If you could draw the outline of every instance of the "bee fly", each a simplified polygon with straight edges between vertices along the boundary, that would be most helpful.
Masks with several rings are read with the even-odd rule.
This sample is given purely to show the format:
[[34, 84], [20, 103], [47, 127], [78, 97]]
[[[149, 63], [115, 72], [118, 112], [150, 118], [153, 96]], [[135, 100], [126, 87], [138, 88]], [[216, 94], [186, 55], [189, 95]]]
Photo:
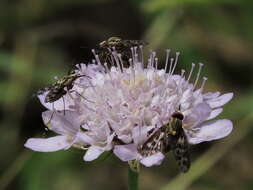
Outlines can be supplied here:
[[184, 131], [182, 127], [182, 121], [184, 117], [182, 113], [178, 111], [177, 111], [172, 114], [171, 120], [168, 124], [164, 125], [151, 135], [149, 139], [143, 144], [141, 151], [144, 156], [149, 156], [159, 151], [165, 153], [169, 152], [171, 150], [177, 162], [179, 167], [182, 172], [186, 172], [189, 170], [190, 166], [190, 161], [188, 143]]
[[106, 62], [110, 64], [112, 64], [113, 57], [112, 52], [114, 47], [116, 51], [116, 52], [120, 54], [121, 54], [121, 56], [124, 66], [129, 66], [129, 59], [132, 58], [132, 52], [131, 48], [140, 46], [147, 45], [147, 43], [140, 40], [124, 40], [118, 37], [111, 37], [107, 40], [103, 41], [99, 44], [98, 51], [99, 58], [101, 59], [103, 63]]

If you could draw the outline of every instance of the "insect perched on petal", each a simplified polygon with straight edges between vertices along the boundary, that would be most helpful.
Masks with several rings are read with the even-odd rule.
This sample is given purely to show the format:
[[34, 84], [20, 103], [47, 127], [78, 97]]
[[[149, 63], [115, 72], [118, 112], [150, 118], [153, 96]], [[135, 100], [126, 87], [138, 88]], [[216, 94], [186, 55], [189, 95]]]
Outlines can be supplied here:
[[63, 97], [67, 92], [73, 88], [74, 82], [77, 78], [85, 76], [87, 77], [86, 75], [82, 75], [78, 74], [74, 73], [76, 74], [70, 74], [63, 77], [59, 79], [55, 82], [47, 87], [38, 91], [38, 94], [45, 93], [43, 92], [48, 91], [47, 95], [45, 97], [45, 102], [48, 103], [52, 103]]
[[150, 156], [158, 152], [168, 153], [171, 150], [177, 162], [179, 167], [182, 172], [186, 172], [189, 170], [190, 166], [189, 147], [186, 136], [183, 129], [182, 121], [184, 117], [182, 113], [178, 111], [177, 111], [172, 114], [169, 124], [164, 125], [152, 134], [151, 135], [147, 141], [143, 144], [142, 149], [141, 151], [144, 156]]

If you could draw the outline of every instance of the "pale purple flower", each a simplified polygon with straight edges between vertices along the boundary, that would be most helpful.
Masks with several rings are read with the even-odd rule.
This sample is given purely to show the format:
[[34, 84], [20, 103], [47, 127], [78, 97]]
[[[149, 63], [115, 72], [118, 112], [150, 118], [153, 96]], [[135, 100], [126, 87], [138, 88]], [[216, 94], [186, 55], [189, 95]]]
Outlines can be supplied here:
[[191, 79], [194, 72], [195, 64], [192, 64], [192, 68], [187, 76], [183, 69], [180, 75], [174, 74], [178, 60], [179, 54], [178, 52], [175, 59], [170, 58], [168, 50], [165, 69], [157, 69], [158, 65], [158, 60], [155, 55], [155, 51], [151, 53], [146, 67], [144, 67], [143, 55], [134, 48], [132, 50], [133, 58], [129, 60], [130, 68], [123, 67], [123, 63], [120, 55], [115, 52], [112, 53], [113, 57], [112, 67], [108, 69], [106, 62], [103, 67], [97, 55], [95, 55], [95, 59], [91, 65], [80, 64], [75, 72], [89, 77], [79, 77], [74, 83], [73, 89], [67, 93], [64, 97], [52, 103], [45, 103], [44, 100], [47, 92], [39, 96], [40, 102], [49, 110], [42, 114], [43, 119], [48, 128], [58, 134], [58, 136], [45, 139], [39, 138], [28, 139], [25, 146], [35, 151], [48, 152], [66, 149], [72, 146], [87, 150], [84, 156], [84, 161], [92, 161], [105, 151], [113, 151], [115, 155], [123, 161], [137, 160], [147, 167], [161, 164], [165, 156], [163, 152], [156, 152], [152, 155], [146, 156], [142, 154], [142, 146], [149, 138], [152, 133], [169, 122], [172, 114], [180, 108], [180, 112], [184, 115], [183, 126], [184, 131], [190, 144], [197, 144], [206, 141], [216, 140], [225, 137], [232, 131], [233, 125], [231, 121], [226, 119], [218, 120], [212, 120], [216, 117], [224, 110], [221, 107], [232, 99], [234, 93], [229, 93], [221, 95], [217, 92], [203, 93], [204, 86], [207, 78], [203, 78], [202, 83], [198, 87], [198, 82], [203, 64], [199, 64], [198, 70], [194, 81], [191, 84]]

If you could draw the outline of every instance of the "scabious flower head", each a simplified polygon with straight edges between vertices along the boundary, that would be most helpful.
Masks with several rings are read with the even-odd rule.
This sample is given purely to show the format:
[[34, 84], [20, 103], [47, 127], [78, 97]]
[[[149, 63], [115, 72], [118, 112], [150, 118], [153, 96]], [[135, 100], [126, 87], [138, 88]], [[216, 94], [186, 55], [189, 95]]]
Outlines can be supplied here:
[[[182, 126], [189, 144], [197, 144], [205, 141], [209, 141], [222, 138], [228, 135], [232, 130], [233, 126], [231, 121], [226, 119], [218, 120], [212, 120], [223, 111], [222, 106], [232, 99], [233, 93], [222, 94], [215, 92], [204, 93], [204, 86], [207, 78], [203, 78], [202, 82], [198, 85], [201, 71], [203, 64], [199, 64], [197, 69], [194, 63], [188, 75], [183, 69], [180, 74], [175, 74], [175, 69], [178, 62], [179, 53], [176, 53], [175, 59], [170, 57], [170, 51], [167, 49], [165, 68], [158, 70], [158, 59], [155, 52], [151, 52], [145, 67], [142, 52], [142, 47], [132, 49], [132, 57], [129, 61], [130, 67], [125, 68], [120, 55], [115, 51], [112, 52], [112, 67], [108, 68], [106, 63], [101, 64], [98, 55], [95, 55], [95, 60], [89, 64], [79, 64], [74, 73], [83, 76], [76, 79], [72, 89], [68, 91], [62, 98], [52, 103], [46, 103], [45, 98], [48, 92], [39, 95], [40, 102], [49, 110], [42, 113], [43, 119], [48, 128], [58, 134], [57, 136], [48, 138], [34, 138], [28, 139], [25, 146], [35, 151], [48, 152], [71, 148], [72, 146], [87, 150], [84, 156], [84, 161], [91, 161], [95, 159], [105, 151], [113, 151], [114, 154], [123, 161], [128, 161], [137, 160], [147, 167], [160, 164], [164, 158], [164, 152], [158, 151], [148, 155], [143, 153], [143, 146], [154, 132], [169, 122], [174, 112], [179, 110], [183, 115]], [[193, 73], [197, 73], [195, 78]]]

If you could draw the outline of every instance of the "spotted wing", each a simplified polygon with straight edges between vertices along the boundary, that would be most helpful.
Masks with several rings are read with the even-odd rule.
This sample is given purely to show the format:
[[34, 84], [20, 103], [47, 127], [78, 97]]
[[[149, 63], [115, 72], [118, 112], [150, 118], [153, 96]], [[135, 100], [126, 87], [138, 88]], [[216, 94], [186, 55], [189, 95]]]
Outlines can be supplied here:
[[186, 172], [189, 170], [191, 162], [190, 161], [189, 151], [189, 147], [186, 136], [185, 135], [183, 129], [179, 131], [181, 132], [175, 137], [172, 138], [176, 138], [174, 140], [174, 142], [171, 146], [172, 152], [176, 160], [181, 171], [185, 173]]
[[144, 156], [150, 156], [158, 152], [163, 152], [164, 144], [164, 140], [165, 134], [164, 132], [161, 128], [159, 129], [153, 133], [151, 133], [150, 137], [148, 139], [143, 145], [141, 149], [141, 154]]

